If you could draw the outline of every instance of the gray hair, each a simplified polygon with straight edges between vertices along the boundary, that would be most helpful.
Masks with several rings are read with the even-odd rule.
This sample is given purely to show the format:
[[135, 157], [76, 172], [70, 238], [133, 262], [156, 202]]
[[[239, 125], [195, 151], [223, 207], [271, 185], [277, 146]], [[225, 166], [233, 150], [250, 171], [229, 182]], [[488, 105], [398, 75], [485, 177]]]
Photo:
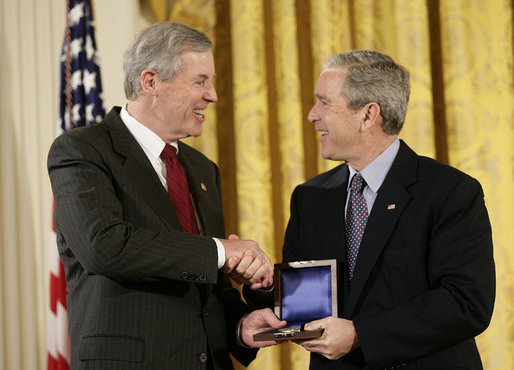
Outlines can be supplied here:
[[410, 92], [409, 72], [403, 67], [395, 63], [392, 58], [385, 54], [371, 50], [351, 50], [331, 57], [323, 66], [324, 69], [333, 68], [342, 68], [346, 74], [346, 78], [342, 88], [342, 94], [349, 100], [348, 107], [355, 110], [359, 109], [371, 102], [376, 102], [380, 107], [383, 120], [382, 129], [388, 134], [395, 135], [400, 132], [404, 124]]
[[132, 43], [126, 51], [123, 58], [124, 82], [124, 86], [125, 94], [128, 100], [134, 100], [139, 94], [141, 89], [140, 80], [140, 76], [143, 71], [147, 69], [151, 69], [155, 70], [163, 81], [168, 81], [175, 77], [182, 69], [181, 58], [182, 53], [189, 51], [196, 52], [205, 52], [212, 49], [212, 43], [204, 33], [181, 24], [173, 22], [161, 22], [147, 28], [139, 32]]

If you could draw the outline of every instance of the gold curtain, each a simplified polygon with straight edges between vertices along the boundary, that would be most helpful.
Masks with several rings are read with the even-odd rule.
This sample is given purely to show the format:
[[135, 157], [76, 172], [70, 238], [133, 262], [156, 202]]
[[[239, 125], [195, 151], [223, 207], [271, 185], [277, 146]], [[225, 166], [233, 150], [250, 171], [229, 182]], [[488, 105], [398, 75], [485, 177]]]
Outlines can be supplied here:
[[[227, 232], [257, 240], [275, 263], [280, 261], [284, 230], [289, 216], [289, 196], [296, 185], [338, 164], [320, 159], [316, 133], [306, 118], [313, 101], [313, 91], [322, 63], [332, 55], [349, 49], [372, 48], [385, 52], [410, 70], [412, 90], [406, 123], [401, 135], [417, 152], [450, 164], [474, 176], [482, 183], [492, 224], [497, 268], [497, 300], [491, 326], [477, 339], [485, 369], [514, 369], [514, 321], [510, 304], [514, 297], [514, 249], [510, 248], [514, 239], [514, 131], [513, 0], [353, 0], [174, 0], [146, 0], [157, 20], [169, 19], [203, 30], [214, 42], [219, 102], [210, 110], [202, 137], [188, 140], [220, 165], [223, 181]], [[250, 369], [308, 369], [308, 353], [293, 343], [262, 349]]]

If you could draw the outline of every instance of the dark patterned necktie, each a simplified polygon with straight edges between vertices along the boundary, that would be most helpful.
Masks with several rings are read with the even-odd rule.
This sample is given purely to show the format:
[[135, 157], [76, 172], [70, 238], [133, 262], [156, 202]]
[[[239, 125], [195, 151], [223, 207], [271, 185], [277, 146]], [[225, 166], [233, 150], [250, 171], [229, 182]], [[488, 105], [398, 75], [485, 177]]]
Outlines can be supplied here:
[[345, 231], [347, 247], [347, 256], [350, 281], [353, 277], [354, 269], [362, 237], [366, 224], [368, 216], [368, 213], [366, 201], [363, 195], [363, 190], [366, 184], [366, 183], [360, 173], [356, 173], [352, 179], [350, 190], [350, 194], [348, 202], [346, 220]]
[[169, 196], [174, 206], [179, 221], [183, 231], [190, 233], [198, 234], [199, 232], [194, 211], [187, 180], [184, 169], [178, 160], [176, 153], [176, 148], [167, 144], [160, 156], [166, 163], [166, 167], [168, 191]]

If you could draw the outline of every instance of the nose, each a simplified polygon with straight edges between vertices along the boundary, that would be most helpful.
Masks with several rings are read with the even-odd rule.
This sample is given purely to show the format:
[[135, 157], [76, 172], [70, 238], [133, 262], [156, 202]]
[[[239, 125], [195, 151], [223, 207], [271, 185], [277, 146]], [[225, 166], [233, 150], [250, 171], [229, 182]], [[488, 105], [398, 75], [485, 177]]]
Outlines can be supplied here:
[[308, 121], [312, 123], [315, 123], [319, 118], [317, 112], [316, 105], [318, 104], [314, 104], [310, 111], [309, 112], [308, 117]]
[[218, 99], [218, 97], [215, 89], [213, 84], [209, 84], [209, 85], [205, 93], [204, 94], [204, 99], [208, 101], [213, 103], [217, 101]]

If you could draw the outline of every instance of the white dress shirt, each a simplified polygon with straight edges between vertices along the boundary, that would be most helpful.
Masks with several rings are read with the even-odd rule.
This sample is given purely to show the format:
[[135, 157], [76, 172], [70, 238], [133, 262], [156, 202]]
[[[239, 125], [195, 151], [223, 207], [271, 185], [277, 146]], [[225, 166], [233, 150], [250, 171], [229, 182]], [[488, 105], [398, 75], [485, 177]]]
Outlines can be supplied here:
[[[124, 105], [121, 110], [120, 117], [126, 126], [145, 153], [151, 163], [163, 186], [167, 191], [166, 168], [166, 164], [160, 157], [161, 154], [166, 144], [157, 134], [131, 116]], [[225, 264], [226, 259], [225, 248], [219, 239], [213, 238], [216, 243], [218, 252], [218, 270]], [[169, 143], [169, 144], [175, 147], [178, 155], [178, 145], [176, 141]]]

